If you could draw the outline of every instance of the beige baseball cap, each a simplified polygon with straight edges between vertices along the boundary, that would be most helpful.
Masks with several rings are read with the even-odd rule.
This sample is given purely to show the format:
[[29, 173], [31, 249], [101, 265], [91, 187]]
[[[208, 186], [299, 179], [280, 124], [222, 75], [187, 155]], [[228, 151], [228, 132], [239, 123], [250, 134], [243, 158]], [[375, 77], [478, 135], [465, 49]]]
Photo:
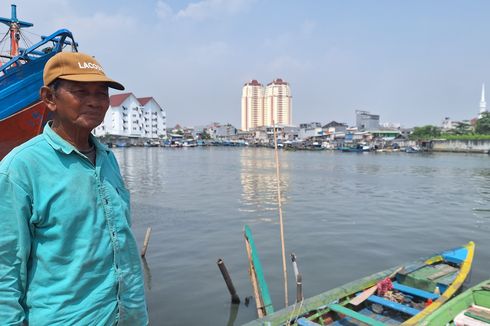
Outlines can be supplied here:
[[106, 76], [101, 66], [92, 56], [78, 52], [60, 52], [48, 60], [44, 68], [43, 79], [45, 87], [58, 78], [65, 80], [84, 82], [106, 82], [109, 87], [119, 90], [124, 90], [124, 86]]

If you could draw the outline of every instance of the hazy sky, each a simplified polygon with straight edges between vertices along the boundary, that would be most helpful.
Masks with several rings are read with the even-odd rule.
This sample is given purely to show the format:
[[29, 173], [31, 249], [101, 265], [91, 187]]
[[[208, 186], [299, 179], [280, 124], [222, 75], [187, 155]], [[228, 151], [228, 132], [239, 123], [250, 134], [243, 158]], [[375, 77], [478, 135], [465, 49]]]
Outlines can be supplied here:
[[[334, 120], [353, 124], [355, 119], [354, 109], [364, 109], [380, 115], [381, 122], [397, 122], [407, 127], [428, 124], [439, 124], [447, 115], [455, 120], [477, 117], [482, 83], [490, 81], [490, 0], [412, 0], [408, 1], [384, 0], [310, 0], [159, 0], [118, 1], [16, 0], [18, 18], [36, 24], [24, 32], [34, 41], [35, 34], [46, 35], [60, 28], [70, 28], [79, 44], [79, 50], [96, 56], [109, 76], [121, 82], [138, 97], [153, 96], [167, 111], [169, 127], [177, 123], [189, 126], [206, 124], [213, 121], [228, 122], [240, 127], [241, 90], [244, 83], [254, 78], [265, 84], [281, 77], [290, 83], [293, 97], [293, 123], [317, 121], [324, 123]], [[10, 2], [1, 1], [0, 16], [10, 16]], [[7, 27], [0, 27], [3, 34]]]

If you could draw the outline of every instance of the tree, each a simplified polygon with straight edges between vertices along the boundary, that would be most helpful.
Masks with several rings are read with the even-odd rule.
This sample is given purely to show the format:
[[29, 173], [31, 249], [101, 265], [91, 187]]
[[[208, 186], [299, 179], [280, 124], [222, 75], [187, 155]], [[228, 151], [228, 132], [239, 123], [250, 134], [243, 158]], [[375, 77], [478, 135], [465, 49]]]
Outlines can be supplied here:
[[466, 122], [458, 122], [455, 127], [452, 131], [453, 134], [458, 135], [463, 135], [471, 133], [472, 129], [471, 124]]
[[204, 130], [203, 131], [200, 136], [201, 139], [204, 140], [210, 140], [211, 138], [211, 136], [206, 132], [208, 131]]
[[440, 128], [430, 125], [425, 125], [427, 126], [419, 127], [415, 127], [413, 131], [410, 136], [410, 139], [430, 139], [435, 138], [440, 136], [441, 134]]
[[475, 131], [479, 134], [490, 134], [490, 112], [483, 112], [481, 118], [477, 120]]

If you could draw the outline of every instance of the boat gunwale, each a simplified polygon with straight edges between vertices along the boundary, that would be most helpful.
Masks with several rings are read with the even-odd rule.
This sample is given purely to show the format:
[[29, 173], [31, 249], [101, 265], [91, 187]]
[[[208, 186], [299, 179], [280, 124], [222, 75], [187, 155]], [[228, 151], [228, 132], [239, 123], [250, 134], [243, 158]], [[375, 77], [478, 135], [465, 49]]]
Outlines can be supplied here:
[[[445, 294], [450, 290], [453, 294], [462, 284], [471, 269], [471, 265], [474, 254], [474, 242], [470, 241], [465, 245], [453, 249], [441, 251], [442, 252], [418, 259], [409, 263], [396, 266], [344, 284], [316, 295], [304, 300], [301, 304], [294, 304], [273, 313], [260, 319], [256, 319], [245, 324], [242, 326], [261, 326], [265, 325], [269, 326], [282, 325], [293, 317], [300, 316], [312, 311], [320, 310], [337, 301], [342, 298], [352, 296], [361, 291], [376, 284], [380, 281], [388, 276], [401, 267], [409, 269], [414, 266], [423, 265], [432, 260], [436, 262], [437, 258], [445, 252], [462, 248], [469, 249], [465, 259], [461, 266], [458, 275], [444, 293]], [[436, 309], [427, 309], [443, 297], [443, 294], [439, 299], [415, 316], [404, 322], [403, 325], [416, 325], [412, 323], [405, 324], [426, 311], [431, 312]], [[437, 307], [449, 299], [450, 297], [439, 303]], [[453, 286], [455, 282], [462, 283], [457, 286]]]

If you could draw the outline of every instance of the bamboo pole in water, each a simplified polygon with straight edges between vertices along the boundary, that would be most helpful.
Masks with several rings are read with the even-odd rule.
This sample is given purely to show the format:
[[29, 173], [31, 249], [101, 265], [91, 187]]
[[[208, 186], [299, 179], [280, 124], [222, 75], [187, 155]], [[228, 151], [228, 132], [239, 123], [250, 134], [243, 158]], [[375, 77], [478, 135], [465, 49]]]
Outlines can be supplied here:
[[274, 138], [274, 149], [275, 153], [276, 173], [277, 185], [278, 207], [279, 212], [280, 232], [281, 239], [282, 257], [283, 269], [284, 281], [285, 303], [285, 307], [289, 306], [288, 305], [288, 288], [287, 279], [286, 258], [285, 251], [284, 232], [282, 210], [282, 203], [280, 183], [280, 172], [278, 151], [277, 140], [277, 135], [275, 121], [272, 121], [274, 133], [273, 132]]
[[146, 253], [150, 238], [151, 232], [151, 227], [148, 227], [146, 233], [143, 245], [143, 248], [141, 252], [141, 257], [145, 257]]

